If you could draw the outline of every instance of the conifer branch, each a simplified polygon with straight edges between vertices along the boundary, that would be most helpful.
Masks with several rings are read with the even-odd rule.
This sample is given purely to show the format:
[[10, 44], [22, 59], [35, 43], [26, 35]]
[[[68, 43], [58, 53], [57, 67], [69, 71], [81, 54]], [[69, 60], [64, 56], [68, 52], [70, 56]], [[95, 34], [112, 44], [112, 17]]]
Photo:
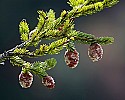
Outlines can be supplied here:
[[[38, 19], [38, 23], [34, 29], [34, 30], [30, 31], [29, 26], [29, 25], [26, 21], [26, 19], [24, 19], [20, 22], [19, 27], [20, 38], [22, 42], [22, 43], [9, 50], [5, 51], [4, 53], [0, 54], [0, 64], [4, 64], [4, 62], [8, 59], [13, 66], [17, 66], [22, 67], [22, 70], [20, 75], [19, 76], [19, 81], [20, 85], [24, 88], [27, 88], [31, 86], [33, 79], [33, 75], [29, 72], [31, 72], [37, 75], [41, 78], [42, 78], [42, 83], [47, 87], [51, 89], [55, 87], [55, 83], [52, 77], [48, 75], [46, 71], [51, 69], [54, 68], [57, 62], [56, 59], [53, 58], [45, 60], [44, 62], [40, 61], [33, 62], [33, 63], [23, 60], [23, 57], [29, 57], [27, 58], [43, 56], [49, 54], [53, 55], [54, 54], [59, 54], [62, 49], [66, 48], [67, 50], [64, 56], [66, 64], [71, 68], [75, 68], [77, 65], [79, 61], [79, 54], [76, 50], [74, 43], [74, 42], [83, 44], [87, 44], [91, 46], [88, 49], [88, 54], [90, 58], [91, 58], [93, 62], [96, 61], [100, 60], [102, 58], [103, 50], [101, 46], [102, 45], [106, 45], [111, 44], [115, 41], [113, 37], [97, 37], [91, 34], [90, 34], [83, 32], [78, 31], [74, 29], [75, 24], [74, 23], [75, 18], [82, 16], [92, 15], [93, 14], [101, 11], [105, 8], [107, 8], [111, 7], [119, 2], [118, 0], [69, 0], [68, 4], [73, 8], [69, 11], [63, 10], [58, 18], [55, 17], [55, 12], [51, 9], [47, 12], [42, 11], [44, 10], [39, 10], [38, 12], [39, 16]], [[53, 40], [54, 41], [48, 44], [42, 44], [41, 41], [43, 39], [49, 40]], [[33, 51], [29, 51], [29, 47], [37, 47], [38, 45], [39, 44], [40, 44], [38, 48]]]

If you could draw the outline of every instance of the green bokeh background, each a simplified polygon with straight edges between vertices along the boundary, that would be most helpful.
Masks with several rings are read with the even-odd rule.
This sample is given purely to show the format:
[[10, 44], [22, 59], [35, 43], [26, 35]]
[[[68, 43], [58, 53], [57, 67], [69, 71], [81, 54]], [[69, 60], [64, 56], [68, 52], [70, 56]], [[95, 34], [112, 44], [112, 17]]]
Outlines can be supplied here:
[[[71, 69], [67, 67], [64, 61], [63, 57], [65, 50], [61, 51], [61, 55], [48, 56], [44, 56], [37, 59], [26, 59], [32, 62], [35, 60], [39, 60], [43, 61], [48, 58], [53, 57], [57, 59], [58, 63], [56, 67], [48, 72], [51, 76], [53, 76], [56, 82], [56, 86], [54, 90], [49, 90], [41, 84], [41, 79], [34, 75], [34, 81], [32, 87], [28, 89], [22, 89], [18, 82], [18, 76], [22, 68], [14, 67], [7, 60], [4, 66], [0, 65], [0, 100], [125, 100], [125, 0], [120, 0], [119, 4], [109, 9], [105, 9], [105, 10], [99, 13], [89, 16], [85, 17], [81, 17], [75, 20], [76, 25], [75, 29], [94, 34], [96, 37], [103, 36], [112, 36], [115, 38], [115, 42], [111, 45], [107, 46], [103, 46], [104, 52], [103, 58], [101, 61], [93, 63], [89, 58], [87, 54], [88, 45], [76, 44], [77, 51], [80, 53], [80, 61], [78, 67], [75, 69]], [[43, 10], [47, 11], [51, 8], [56, 11], [56, 16], [58, 17], [60, 13], [63, 9], [72, 9], [65, 3], [69, 0], [0, 0], [0, 53], [13, 47], [20, 43], [20, 41], [18, 29], [18, 25], [21, 20], [25, 18], [30, 25], [30, 30], [34, 29], [34, 28], [37, 23], [37, 16], [38, 18], [37, 10]], [[47, 41], [43, 41], [44, 43]]]

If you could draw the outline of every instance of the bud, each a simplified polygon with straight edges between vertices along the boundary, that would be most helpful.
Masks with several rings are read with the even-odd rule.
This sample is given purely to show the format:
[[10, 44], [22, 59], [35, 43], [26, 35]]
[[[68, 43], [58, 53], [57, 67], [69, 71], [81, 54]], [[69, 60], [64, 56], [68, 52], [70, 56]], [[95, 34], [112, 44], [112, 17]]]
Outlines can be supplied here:
[[60, 31], [64, 30], [63, 29], [64, 24], [63, 24], [57, 29]]
[[53, 89], [55, 87], [55, 83], [53, 78], [50, 76], [46, 76], [42, 78], [42, 81], [43, 85], [50, 89]]
[[76, 50], [72, 51], [71, 50], [67, 50], [65, 53], [64, 57], [65, 59], [65, 61], [68, 67], [69, 66], [70, 68], [74, 68], [78, 65], [79, 59], [79, 54]]
[[100, 44], [96, 43], [93, 43], [93, 45], [92, 43], [88, 49], [88, 54], [90, 58], [90, 60], [91, 58], [93, 62], [97, 61], [101, 59], [103, 54], [103, 50]]
[[22, 70], [19, 76], [19, 82], [22, 87], [23, 88], [27, 88], [31, 86], [32, 84], [33, 79], [33, 75], [29, 72], [24, 73]]

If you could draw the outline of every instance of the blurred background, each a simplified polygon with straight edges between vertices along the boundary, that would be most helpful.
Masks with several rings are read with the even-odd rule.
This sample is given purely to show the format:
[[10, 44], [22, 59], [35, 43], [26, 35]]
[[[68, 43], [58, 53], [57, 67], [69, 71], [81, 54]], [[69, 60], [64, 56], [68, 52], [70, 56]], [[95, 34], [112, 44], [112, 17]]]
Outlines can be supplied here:
[[[54, 69], [48, 71], [49, 75], [53, 76], [56, 82], [56, 86], [53, 90], [49, 90], [41, 84], [41, 79], [34, 75], [34, 81], [32, 87], [28, 89], [22, 89], [18, 82], [18, 75], [20, 74], [21, 68], [13, 66], [7, 60], [4, 66], [0, 65], [0, 100], [125, 100], [125, 10], [125, 0], [120, 0], [120, 3], [111, 8], [102, 11], [96, 14], [80, 17], [75, 20], [76, 25], [75, 27], [76, 29], [84, 32], [93, 34], [98, 37], [101, 36], [112, 36], [115, 38], [115, 42], [111, 45], [103, 46], [104, 52], [103, 59], [98, 62], [93, 63], [89, 58], [87, 54], [88, 45], [80, 44], [76, 44], [77, 51], [80, 53], [80, 60], [79, 64], [76, 69], [71, 69], [67, 67], [65, 63], [63, 58], [65, 50], [61, 51], [61, 54], [57, 55], [40, 57], [40, 58], [34, 60], [39, 60], [43, 61], [48, 58], [53, 57], [57, 59], [58, 63]], [[26, 19], [32, 31], [37, 23], [37, 16], [38, 18], [37, 10], [41, 10], [48, 11], [50, 8], [55, 10], [56, 14], [56, 17], [58, 17], [61, 11], [64, 9], [68, 10], [71, 9], [67, 3], [65, 3], [69, 0], [0, 0], [0, 53], [4, 52], [4, 50], [7, 50], [21, 43], [19, 35], [18, 28], [19, 23], [22, 19]], [[26, 59], [31, 62], [35, 59]], [[45, 42], [47, 41], [42, 41]]]

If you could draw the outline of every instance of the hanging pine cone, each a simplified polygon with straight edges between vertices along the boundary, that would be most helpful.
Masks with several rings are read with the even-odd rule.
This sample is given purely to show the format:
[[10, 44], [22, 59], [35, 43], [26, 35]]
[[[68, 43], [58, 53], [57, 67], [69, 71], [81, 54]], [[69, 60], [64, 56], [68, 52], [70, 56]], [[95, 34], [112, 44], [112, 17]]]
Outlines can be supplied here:
[[76, 50], [72, 51], [71, 50], [67, 50], [65, 53], [64, 57], [65, 59], [65, 61], [68, 67], [69, 66], [70, 68], [74, 68], [78, 65], [79, 59], [79, 54]]
[[88, 49], [88, 54], [90, 58], [90, 60], [91, 58], [93, 62], [97, 61], [101, 59], [103, 54], [103, 50], [100, 44], [96, 43], [93, 43], [93, 45], [92, 43]]
[[45, 76], [47, 77], [43, 77], [42, 80], [43, 85], [50, 89], [53, 89], [55, 87], [55, 83], [54, 79], [50, 76]]
[[27, 88], [31, 86], [32, 84], [33, 79], [33, 75], [29, 72], [24, 73], [22, 70], [19, 76], [19, 82], [22, 87], [23, 88]]

